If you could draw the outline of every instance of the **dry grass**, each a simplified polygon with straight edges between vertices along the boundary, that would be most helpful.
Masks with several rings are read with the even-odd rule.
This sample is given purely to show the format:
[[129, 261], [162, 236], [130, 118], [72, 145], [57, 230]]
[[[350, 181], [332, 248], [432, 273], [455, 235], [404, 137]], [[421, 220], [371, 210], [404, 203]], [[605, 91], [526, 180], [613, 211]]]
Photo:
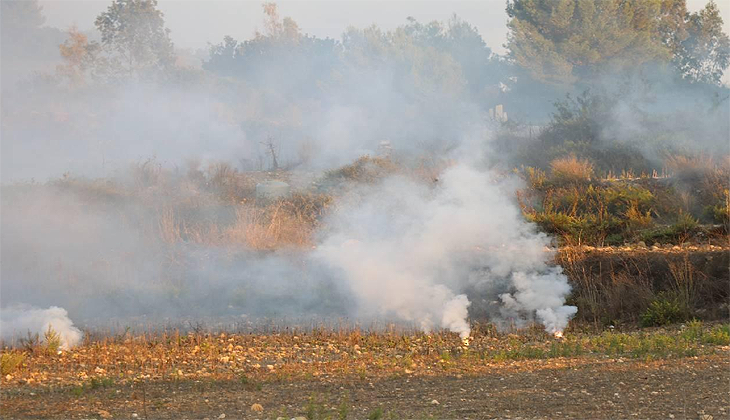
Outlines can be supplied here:
[[268, 250], [292, 247], [306, 247], [312, 245], [312, 236], [326, 210], [332, 202], [332, 197], [324, 194], [295, 194], [288, 198], [268, 203], [262, 207], [254, 203], [246, 203], [235, 206], [235, 218], [232, 223], [225, 225], [213, 223], [192, 223], [178, 216], [174, 208], [165, 208], [158, 212], [159, 239], [168, 244], [186, 242], [199, 244], [247, 248], [255, 250]]
[[343, 166], [337, 169], [329, 171], [325, 174], [325, 183], [358, 182], [366, 183], [370, 182], [374, 182], [396, 172], [399, 168], [390, 158], [363, 156], [351, 164]]
[[600, 249], [589, 247], [562, 247], [556, 257], [556, 262], [562, 266], [573, 287], [573, 292], [569, 300], [579, 308], [577, 320], [590, 322], [599, 325], [635, 323], [653, 302], [659, 298], [674, 300], [681, 307], [683, 320], [701, 316], [708, 319], [727, 317], [726, 303], [728, 298], [727, 280], [729, 274], [727, 249], [714, 249], [705, 251], [691, 250], [676, 246], [676, 250], [650, 250], [646, 248]]
[[561, 183], [568, 183], [589, 182], [593, 175], [593, 164], [585, 159], [580, 159], [573, 155], [568, 156], [555, 159], [550, 163], [551, 171], [551, 175], [554, 181]]

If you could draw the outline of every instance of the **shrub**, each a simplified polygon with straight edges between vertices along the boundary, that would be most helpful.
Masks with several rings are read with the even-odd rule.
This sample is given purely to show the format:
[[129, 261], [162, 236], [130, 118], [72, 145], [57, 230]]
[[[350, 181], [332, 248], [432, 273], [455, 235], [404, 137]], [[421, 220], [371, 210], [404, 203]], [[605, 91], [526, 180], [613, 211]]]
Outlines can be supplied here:
[[691, 216], [690, 214], [680, 211], [674, 223], [668, 226], [663, 227], [644, 232], [641, 236], [643, 241], [650, 242], [661, 242], [665, 243], [670, 242], [685, 242], [697, 228], [698, 224], [698, 220]]
[[723, 324], [715, 327], [707, 333], [703, 334], [702, 339], [703, 343], [709, 344], [722, 345], [730, 345], [730, 324]]
[[54, 330], [50, 324], [49, 324], [48, 328], [44, 334], [44, 343], [45, 341], [44, 349], [47, 354], [57, 354], [61, 346], [61, 338], [59, 334]]
[[649, 305], [645, 312], [641, 315], [641, 324], [646, 327], [653, 326], [660, 326], [685, 321], [688, 317], [688, 309], [685, 303], [675, 296], [671, 296], [666, 293], [660, 293]]
[[18, 352], [11, 352], [9, 353], [3, 353], [0, 357], [0, 371], [3, 376], [7, 375], [13, 372], [20, 367], [25, 359], [25, 354]]
[[544, 188], [548, 180], [546, 173], [542, 170], [538, 168], [527, 166], [529, 167], [522, 167], [522, 171], [516, 171], [521, 174], [525, 179], [528, 183], [529, 187], [535, 190], [540, 190]]
[[580, 183], [590, 181], [593, 174], [593, 164], [586, 160], [577, 158], [574, 154], [569, 156], [555, 159], [550, 163], [552, 179], [558, 183]]
[[397, 167], [394, 162], [388, 158], [363, 156], [351, 164], [343, 166], [337, 169], [328, 171], [324, 177], [323, 184], [335, 184], [343, 181], [364, 182], [374, 182], [397, 171]]

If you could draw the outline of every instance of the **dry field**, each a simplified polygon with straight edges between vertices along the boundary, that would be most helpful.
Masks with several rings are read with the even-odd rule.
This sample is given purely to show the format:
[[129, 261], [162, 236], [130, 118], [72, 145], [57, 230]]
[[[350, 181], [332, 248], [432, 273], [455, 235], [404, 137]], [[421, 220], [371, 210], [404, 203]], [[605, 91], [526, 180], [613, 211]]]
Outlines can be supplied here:
[[[289, 418], [301, 416], [311, 419], [340, 418], [685, 418], [727, 418], [730, 399], [727, 389], [730, 378], [730, 325], [692, 322], [676, 327], [626, 332], [569, 330], [563, 339], [554, 339], [537, 328], [502, 334], [489, 325], [475, 325], [468, 347], [453, 333], [428, 334], [395, 330], [376, 333], [322, 330], [260, 334], [210, 334], [173, 332], [91, 339], [69, 351], [55, 351], [42, 345], [3, 352], [2, 418]], [[11, 366], [11, 358], [21, 361]]]

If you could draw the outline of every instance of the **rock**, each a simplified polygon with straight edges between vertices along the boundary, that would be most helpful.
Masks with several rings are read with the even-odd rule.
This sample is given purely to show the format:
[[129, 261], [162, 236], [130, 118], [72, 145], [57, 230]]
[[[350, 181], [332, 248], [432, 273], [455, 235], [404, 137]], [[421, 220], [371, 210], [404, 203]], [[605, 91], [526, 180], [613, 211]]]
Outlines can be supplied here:
[[646, 248], [646, 243], [643, 241], [639, 241], [637, 245], [642, 248]]
[[432, 399], [434, 400], [431, 400], [431, 404], [433, 405], [437, 405], [441, 404], [435, 399]]
[[218, 419], [225, 419], [226, 416], [225, 413], [221, 413], [218, 417]]
[[264, 410], [263, 406], [261, 404], [255, 403], [251, 406], [251, 410], [255, 412], [263, 412]]

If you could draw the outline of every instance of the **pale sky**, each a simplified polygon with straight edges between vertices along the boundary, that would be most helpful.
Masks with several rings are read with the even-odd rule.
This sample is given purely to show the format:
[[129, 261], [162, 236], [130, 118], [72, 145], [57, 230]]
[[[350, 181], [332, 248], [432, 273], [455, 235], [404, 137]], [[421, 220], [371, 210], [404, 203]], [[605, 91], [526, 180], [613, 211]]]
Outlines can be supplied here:
[[[488, 0], [474, 1], [452, 0], [430, 1], [416, 0], [402, 1], [362, 0], [317, 1], [311, 0], [286, 0], [277, 2], [280, 15], [292, 17], [306, 33], [320, 37], [339, 38], [348, 26], [362, 28], [375, 24], [384, 29], [392, 29], [406, 22], [406, 17], [411, 16], [424, 24], [434, 20], [445, 21], [455, 14], [477, 27], [486, 43], [495, 52], [503, 55], [507, 32], [506, 24], [508, 19], [505, 10], [506, 0]], [[158, 5], [165, 15], [166, 26], [171, 30], [171, 37], [177, 48], [206, 48], [207, 43], [220, 43], [226, 34], [238, 40], [250, 39], [256, 30], [262, 28], [263, 15], [260, 1], [190, 0], [159, 0]], [[84, 31], [93, 29], [94, 18], [108, 7], [110, 0], [41, 0], [47, 25], [65, 29], [74, 24]], [[730, 0], [716, 1], [724, 21], [724, 31], [730, 34]], [[706, 4], [708, 0], [687, 0], [689, 11], [697, 11]], [[724, 83], [730, 82], [730, 71], [723, 76]]]
[[[405, 23], [409, 15], [422, 22], [447, 20], [455, 13], [478, 28], [488, 46], [497, 52], [504, 52], [502, 46], [506, 40], [506, 25], [505, 0], [467, 1], [378, 1], [374, 0], [338, 1], [287, 0], [277, 2], [280, 15], [292, 17], [306, 33], [320, 37], [338, 38], [349, 25], [360, 28], [376, 24], [383, 29], [391, 29]], [[250, 39], [257, 29], [261, 29], [263, 20], [262, 1], [178, 0], [159, 0], [158, 7], [165, 15], [166, 26], [171, 30], [171, 38], [178, 48], [204, 48], [207, 42], [220, 43], [226, 34], [238, 40]], [[94, 0], [41, 0], [47, 25], [64, 29], [75, 24], [82, 30], [92, 29], [95, 17], [109, 6], [110, 1]]]

